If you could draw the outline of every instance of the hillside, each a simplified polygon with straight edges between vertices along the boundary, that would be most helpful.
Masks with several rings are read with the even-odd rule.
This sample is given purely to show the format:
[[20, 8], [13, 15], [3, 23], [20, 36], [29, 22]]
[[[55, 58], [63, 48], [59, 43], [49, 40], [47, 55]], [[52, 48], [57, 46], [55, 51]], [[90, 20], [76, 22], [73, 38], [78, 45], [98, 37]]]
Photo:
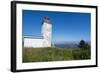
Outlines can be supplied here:
[[51, 61], [55, 61], [70, 60], [79, 60], [90, 59], [90, 49], [86, 49], [88, 50], [84, 49], [84, 50], [77, 48], [79, 49], [73, 49], [69, 48], [71, 49], [61, 48], [54, 48], [50, 47], [52, 48], [23, 48], [23, 62], [40, 62]]

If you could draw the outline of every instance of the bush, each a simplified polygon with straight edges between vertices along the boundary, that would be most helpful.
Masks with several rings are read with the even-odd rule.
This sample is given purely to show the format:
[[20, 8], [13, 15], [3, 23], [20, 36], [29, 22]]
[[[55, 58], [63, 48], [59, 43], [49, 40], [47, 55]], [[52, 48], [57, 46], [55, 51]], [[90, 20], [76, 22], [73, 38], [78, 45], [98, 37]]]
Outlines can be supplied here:
[[90, 45], [83, 40], [82, 39], [79, 43], [78, 47], [82, 49], [90, 49]]
[[79, 50], [74, 50], [72, 54], [73, 54], [73, 58], [76, 60], [89, 59], [90, 59], [91, 56], [90, 49], [77, 49]]

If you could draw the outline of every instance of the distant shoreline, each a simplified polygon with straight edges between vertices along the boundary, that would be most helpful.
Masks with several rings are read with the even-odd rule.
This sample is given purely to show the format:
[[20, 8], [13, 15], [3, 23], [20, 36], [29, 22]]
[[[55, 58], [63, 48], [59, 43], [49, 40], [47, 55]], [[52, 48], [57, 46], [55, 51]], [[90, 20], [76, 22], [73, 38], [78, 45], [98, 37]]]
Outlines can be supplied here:
[[[60, 42], [58, 43], [54, 43], [53, 45], [54, 47], [63, 48], [80, 48], [78, 47], [79, 43], [80, 42]], [[89, 44], [90, 46], [90, 42], [86, 42]]]

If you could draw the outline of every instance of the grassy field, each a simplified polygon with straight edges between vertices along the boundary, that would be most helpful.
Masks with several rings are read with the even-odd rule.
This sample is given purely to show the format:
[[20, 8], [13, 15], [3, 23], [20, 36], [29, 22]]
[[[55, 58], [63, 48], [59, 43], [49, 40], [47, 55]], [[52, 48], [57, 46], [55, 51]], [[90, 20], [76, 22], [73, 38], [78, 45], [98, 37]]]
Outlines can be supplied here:
[[23, 54], [22, 52], [23, 56], [23, 61], [24, 63], [31, 62], [40, 62], [51, 61], [55, 61], [70, 60], [81, 60], [90, 59], [91, 56], [90, 49], [79, 49], [81, 48], [76, 49], [72, 49], [71, 48], [69, 49], [68, 49], [64, 48], [66, 49], [62, 48], [54, 48], [50, 47], [52, 48], [23, 48]]

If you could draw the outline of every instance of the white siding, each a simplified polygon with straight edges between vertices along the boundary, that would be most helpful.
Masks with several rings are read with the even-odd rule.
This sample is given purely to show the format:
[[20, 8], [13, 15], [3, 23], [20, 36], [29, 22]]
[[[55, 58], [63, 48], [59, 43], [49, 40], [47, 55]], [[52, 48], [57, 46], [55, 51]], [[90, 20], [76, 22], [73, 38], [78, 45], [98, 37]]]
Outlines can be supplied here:
[[39, 47], [43, 47], [43, 39], [39, 39], [29, 38], [24, 38], [24, 47], [33, 47], [34, 48]]
[[52, 24], [49, 24], [44, 22], [42, 26], [42, 35], [45, 40], [46, 43], [44, 44], [49, 46], [47, 47], [51, 47], [51, 43], [52, 31]]

